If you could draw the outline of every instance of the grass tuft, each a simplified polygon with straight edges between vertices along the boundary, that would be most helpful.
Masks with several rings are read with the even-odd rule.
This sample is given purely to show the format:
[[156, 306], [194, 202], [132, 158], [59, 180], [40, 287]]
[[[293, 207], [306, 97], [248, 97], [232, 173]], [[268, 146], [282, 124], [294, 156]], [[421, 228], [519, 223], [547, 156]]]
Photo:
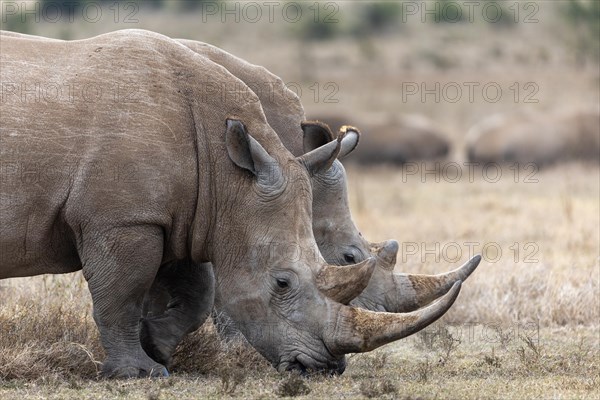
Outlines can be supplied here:
[[369, 380], [361, 382], [360, 387], [360, 391], [365, 397], [370, 398], [378, 398], [382, 396], [389, 395], [395, 395], [398, 393], [398, 389], [391, 380], [387, 379], [383, 379], [382, 381], [377, 381]]
[[279, 384], [277, 390], [277, 395], [284, 397], [295, 397], [309, 394], [311, 390], [307, 383], [305, 379], [301, 377], [299, 373], [295, 372], [290, 372]]

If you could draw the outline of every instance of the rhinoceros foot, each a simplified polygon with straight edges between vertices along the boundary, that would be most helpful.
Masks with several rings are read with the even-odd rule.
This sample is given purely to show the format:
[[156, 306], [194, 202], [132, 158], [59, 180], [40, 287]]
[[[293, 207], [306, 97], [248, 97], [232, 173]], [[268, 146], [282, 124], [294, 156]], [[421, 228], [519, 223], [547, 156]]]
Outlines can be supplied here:
[[143, 378], [148, 377], [157, 378], [169, 376], [168, 370], [162, 365], [157, 363], [150, 359], [146, 360], [126, 359], [121, 359], [117, 361], [107, 360], [103, 363], [102, 370], [102, 376], [106, 378], [113, 379]]

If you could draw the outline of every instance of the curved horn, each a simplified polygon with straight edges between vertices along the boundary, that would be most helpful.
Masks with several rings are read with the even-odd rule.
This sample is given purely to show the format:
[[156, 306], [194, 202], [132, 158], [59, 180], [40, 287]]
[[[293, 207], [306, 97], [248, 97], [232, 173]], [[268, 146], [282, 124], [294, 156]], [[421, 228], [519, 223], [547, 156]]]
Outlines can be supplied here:
[[394, 285], [396, 296], [388, 296], [390, 300], [395, 297], [395, 301], [390, 301], [385, 310], [391, 312], [408, 312], [416, 310], [430, 303], [444, 294], [458, 281], [465, 281], [478, 266], [481, 259], [481, 255], [476, 255], [460, 267], [452, 271], [446, 273], [434, 275], [394, 273], [392, 278]]
[[320, 172], [328, 170], [339, 155], [341, 148], [341, 143], [344, 136], [340, 134], [337, 139], [321, 146], [297, 158], [307, 169], [311, 176], [319, 173]]
[[371, 257], [358, 264], [346, 266], [325, 265], [319, 272], [316, 278], [317, 287], [328, 297], [339, 303], [347, 304], [361, 293], [367, 287], [376, 265], [375, 258]]
[[390, 342], [401, 339], [419, 331], [440, 318], [452, 305], [460, 292], [461, 282], [457, 281], [450, 291], [434, 303], [427, 307], [410, 313], [397, 313], [375, 312], [347, 306], [340, 306], [334, 331], [332, 335], [325, 339], [332, 354], [339, 355], [350, 353], [357, 353], [370, 351]]
[[352, 301], [351, 305], [374, 311], [383, 311], [396, 313], [413, 311], [425, 306], [449, 291], [454, 283], [459, 280], [464, 282], [479, 265], [481, 258], [480, 254], [475, 256], [459, 268], [446, 273], [434, 275], [394, 273], [398, 248], [398, 244], [394, 239], [379, 243], [370, 243], [370, 252], [376, 256], [377, 267], [366, 289], [356, 298]]

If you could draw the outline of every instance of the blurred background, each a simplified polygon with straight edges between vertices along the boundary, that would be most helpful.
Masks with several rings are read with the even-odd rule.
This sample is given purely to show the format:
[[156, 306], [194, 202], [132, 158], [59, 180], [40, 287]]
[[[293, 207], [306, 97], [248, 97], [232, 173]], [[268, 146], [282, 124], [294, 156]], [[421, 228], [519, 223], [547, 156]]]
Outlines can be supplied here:
[[[352, 124], [362, 129], [366, 143], [373, 138], [378, 149], [389, 139], [402, 143], [383, 156], [371, 150], [369, 142], [357, 152], [356, 161], [401, 163], [413, 159], [446, 157], [466, 159], [468, 129], [492, 114], [541, 113], [545, 119], [562, 111], [587, 109], [597, 113], [599, 103], [600, 2], [583, 0], [555, 1], [483, 1], [295, 2], [289, 1], [249, 2], [161, 0], [139, 1], [90, 0], [66, 2], [46, 0], [42, 1], [2, 1], [2, 29], [61, 39], [80, 39], [120, 29], [136, 28], [152, 30], [174, 38], [188, 38], [213, 44], [253, 63], [262, 65], [283, 79], [301, 98], [308, 116], [331, 122], [334, 130], [339, 122]], [[502, 153], [491, 158], [503, 158]]]

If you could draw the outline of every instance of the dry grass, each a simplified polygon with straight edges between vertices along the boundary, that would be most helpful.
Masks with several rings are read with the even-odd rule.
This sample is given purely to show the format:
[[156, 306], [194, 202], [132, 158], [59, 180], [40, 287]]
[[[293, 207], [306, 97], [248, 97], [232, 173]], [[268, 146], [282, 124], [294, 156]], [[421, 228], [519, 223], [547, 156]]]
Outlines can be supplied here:
[[90, 314], [90, 302], [86, 287], [81, 285], [79, 277], [77, 279], [58, 277], [43, 277], [30, 282], [30, 287], [0, 286], [0, 300], [3, 304], [0, 308], [0, 380], [32, 380], [84, 378], [92, 378], [96, 376], [99, 368], [99, 361], [103, 356], [96, 327]]

